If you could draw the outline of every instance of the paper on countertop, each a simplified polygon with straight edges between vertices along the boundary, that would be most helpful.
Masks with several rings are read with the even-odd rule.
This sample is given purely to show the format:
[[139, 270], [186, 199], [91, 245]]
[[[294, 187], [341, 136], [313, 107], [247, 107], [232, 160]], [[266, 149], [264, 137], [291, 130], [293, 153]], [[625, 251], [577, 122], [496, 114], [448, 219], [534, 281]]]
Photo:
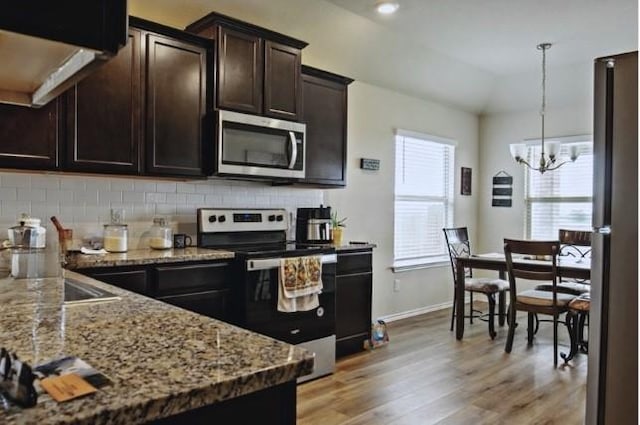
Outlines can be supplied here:
[[93, 255], [100, 255], [107, 254], [107, 252], [104, 248], [96, 250], [97, 249], [90, 249], [85, 247], [81, 247], [80, 251], [82, 254]]

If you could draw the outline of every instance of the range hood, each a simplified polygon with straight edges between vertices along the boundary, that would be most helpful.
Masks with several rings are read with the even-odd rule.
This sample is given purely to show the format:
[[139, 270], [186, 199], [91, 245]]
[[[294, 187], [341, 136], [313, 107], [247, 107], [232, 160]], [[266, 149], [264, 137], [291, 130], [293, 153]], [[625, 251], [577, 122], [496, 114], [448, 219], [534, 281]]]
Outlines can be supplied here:
[[0, 15], [0, 103], [37, 107], [43, 106], [116, 54], [126, 44], [128, 27], [127, 0], [21, 0], [4, 3]]

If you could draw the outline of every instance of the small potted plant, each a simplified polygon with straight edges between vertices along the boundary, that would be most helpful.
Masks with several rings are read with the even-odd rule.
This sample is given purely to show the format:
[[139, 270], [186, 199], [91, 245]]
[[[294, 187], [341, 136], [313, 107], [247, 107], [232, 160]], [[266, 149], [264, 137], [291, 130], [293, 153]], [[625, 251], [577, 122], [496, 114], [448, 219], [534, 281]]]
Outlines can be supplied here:
[[341, 246], [343, 237], [343, 230], [346, 226], [345, 223], [348, 218], [343, 218], [339, 219], [335, 211], [331, 216], [332, 234], [332, 238], [334, 246]]

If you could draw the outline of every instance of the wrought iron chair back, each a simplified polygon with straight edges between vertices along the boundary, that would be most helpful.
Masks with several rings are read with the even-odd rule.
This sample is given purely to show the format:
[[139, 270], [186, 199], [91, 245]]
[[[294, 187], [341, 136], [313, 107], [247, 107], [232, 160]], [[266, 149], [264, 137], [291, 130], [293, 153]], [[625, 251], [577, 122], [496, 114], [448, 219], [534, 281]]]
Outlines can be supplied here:
[[569, 256], [577, 258], [591, 258], [591, 231], [572, 230], [560, 229], [559, 232], [559, 239], [561, 246], [559, 253], [559, 256]]
[[[457, 277], [457, 268], [456, 257], [463, 256], [467, 256], [471, 255], [470, 241], [469, 240], [467, 227], [460, 227], [458, 228], [445, 228], [443, 229], [450, 259], [453, 275], [453, 281], [455, 285]], [[468, 268], [465, 268], [465, 277], [469, 278], [472, 277], [472, 270]]]

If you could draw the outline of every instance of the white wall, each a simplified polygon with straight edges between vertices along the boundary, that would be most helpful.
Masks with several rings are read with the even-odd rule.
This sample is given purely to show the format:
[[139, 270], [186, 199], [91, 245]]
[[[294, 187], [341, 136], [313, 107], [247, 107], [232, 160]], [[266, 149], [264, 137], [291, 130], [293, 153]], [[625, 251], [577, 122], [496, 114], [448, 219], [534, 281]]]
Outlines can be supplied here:
[[[438, 267], [394, 274], [390, 269], [393, 261], [394, 140], [394, 128], [400, 128], [455, 139], [458, 143], [455, 154], [455, 224], [469, 226], [473, 238], [476, 230], [478, 179], [478, 119], [475, 115], [421, 100], [360, 82], [354, 82], [349, 89], [348, 152], [347, 189], [326, 191], [325, 200], [342, 216], [348, 217], [345, 240], [368, 241], [379, 244], [374, 253], [373, 317], [385, 316], [451, 302], [453, 294], [451, 270], [448, 263]], [[472, 190], [473, 196], [459, 196], [460, 166], [473, 168]], [[381, 159], [380, 171], [364, 171], [359, 168], [359, 161], [361, 157]], [[393, 279], [401, 279], [399, 292], [393, 292]]]
[[[524, 166], [518, 164], [510, 157], [509, 144], [521, 142], [525, 139], [540, 138], [541, 124], [538, 110], [511, 112], [483, 116], [480, 120], [480, 169], [478, 238], [474, 250], [478, 252], [502, 252], [503, 238], [525, 238], [524, 171]], [[550, 136], [565, 136], [587, 134], [592, 134], [592, 109], [590, 87], [584, 87], [588, 101], [569, 107], [547, 110], [545, 122], [545, 135]], [[491, 207], [492, 189], [492, 177], [502, 169], [514, 177], [513, 187], [512, 208]]]

